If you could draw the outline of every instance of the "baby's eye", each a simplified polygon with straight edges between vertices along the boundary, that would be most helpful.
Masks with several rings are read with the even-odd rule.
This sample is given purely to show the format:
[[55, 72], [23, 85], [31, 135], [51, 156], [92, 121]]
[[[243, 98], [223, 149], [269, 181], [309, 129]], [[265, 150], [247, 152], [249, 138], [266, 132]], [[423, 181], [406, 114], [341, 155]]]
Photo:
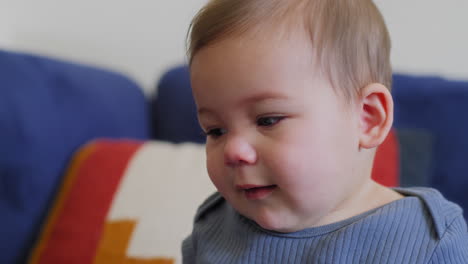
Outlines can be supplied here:
[[267, 126], [265, 127], [271, 126], [276, 124], [280, 121], [286, 117], [283, 116], [270, 116], [266, 117], [261, 117], [256, 120], [258, 126]]
[[221, 128], [212, 128], [214, 129], [209, 129], [206, 133], [205, 131], [205, 135], [210, 137], [217, 138], [221, 136], [226, 133], [226, 130]]

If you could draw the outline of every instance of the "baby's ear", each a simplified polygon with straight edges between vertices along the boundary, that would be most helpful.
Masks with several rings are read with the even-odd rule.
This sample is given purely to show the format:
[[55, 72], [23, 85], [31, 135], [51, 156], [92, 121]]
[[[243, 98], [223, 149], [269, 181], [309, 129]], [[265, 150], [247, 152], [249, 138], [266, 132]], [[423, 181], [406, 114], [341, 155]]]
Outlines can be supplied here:
[[383, 142], [390, 130], [393, 122], [393, 100], [390, 92], [384, 85], [377, 83], [373, 83], [362, 89], [359, 100], [360, 122], [360, 133], [359, 144], [361, 148], [366, 148], [368, 149], [377, 147]]

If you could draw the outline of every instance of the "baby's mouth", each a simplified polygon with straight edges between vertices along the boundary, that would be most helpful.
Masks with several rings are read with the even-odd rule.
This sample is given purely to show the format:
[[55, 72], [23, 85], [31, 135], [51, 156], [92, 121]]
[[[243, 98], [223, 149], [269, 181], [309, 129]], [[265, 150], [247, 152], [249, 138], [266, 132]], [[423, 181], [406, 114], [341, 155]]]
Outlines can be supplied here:
[[245, 195], [248, 200], [258, 200], [263, 199], [270, 195], [277, 187], [277, 185], [266, 185], [264, 186], [240, 186], [240, 189], [243, 190]]

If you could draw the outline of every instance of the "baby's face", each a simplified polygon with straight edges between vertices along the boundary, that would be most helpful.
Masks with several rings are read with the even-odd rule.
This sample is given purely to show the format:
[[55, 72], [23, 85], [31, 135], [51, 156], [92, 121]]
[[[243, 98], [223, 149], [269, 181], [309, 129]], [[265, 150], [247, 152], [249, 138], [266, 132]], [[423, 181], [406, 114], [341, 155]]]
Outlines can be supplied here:
[[199, 121], [207, 136], [206, 150], [208, 174], [219, 191], [236, 210], [265, 229], [283, 232], [290, 232], [327, 223], [335, 212], [346, 204], [346, 199], [357, 191], [363, 180], [355, 178], [358, 148], [358, 119], [352, 106], [346, 105], [343, 98], [336, 94], [327, 79], [310, 63], [314, 60], [309, 41], [299, 34], [288, 39], [270, 38], [229, 38], [202, 49], [195, 55], [191, 68], [191, 77], [193, 92], [198, 108]]

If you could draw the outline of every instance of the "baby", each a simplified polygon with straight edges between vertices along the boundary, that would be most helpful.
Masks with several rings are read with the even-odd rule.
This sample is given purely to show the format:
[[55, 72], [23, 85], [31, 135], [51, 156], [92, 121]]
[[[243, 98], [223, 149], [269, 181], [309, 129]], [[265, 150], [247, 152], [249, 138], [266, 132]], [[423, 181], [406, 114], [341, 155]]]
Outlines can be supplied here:
[[191, 27], [189, 52], [191, 81], [200, 124], [207, 136], [206, 149], [208, 174], [219, 192], [212, 195], [200, 207], [196, 215], [193, 232], [184, 242], [182, 247], [184, 263], [449, 263], [468, 263], [468, 236], [466, 223], [458, 206], [444, 199], [438, 191], [427, 188], [386, 188], [370, 179], [375, 151], [387, 136], [393, 122], [393, 105], [391, 93], [390, 39], [382, 17], [372, 0], [211, 0], [196, 16]]

